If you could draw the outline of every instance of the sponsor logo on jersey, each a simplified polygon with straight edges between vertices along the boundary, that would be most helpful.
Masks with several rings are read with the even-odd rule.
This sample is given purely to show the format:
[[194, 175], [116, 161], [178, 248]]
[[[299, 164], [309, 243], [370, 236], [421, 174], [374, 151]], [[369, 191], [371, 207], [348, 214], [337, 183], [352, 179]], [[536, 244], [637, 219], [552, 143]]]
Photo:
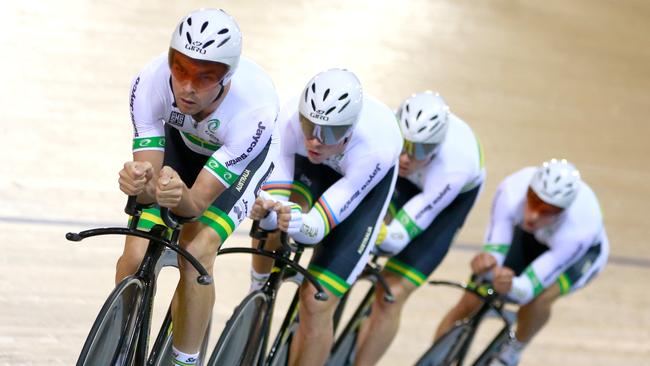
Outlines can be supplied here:
[[228, 167], [232, 166], [242, 161], [249, 156], [245, 153], [244, 153], [239, 156], [233, 159], [227, 161], [225, 165]]
[[259, 121], [255, 135], [252, 138], [253, 140], [250, 145], [247, 149], [246, 151], [247, 153], [251, 153], [261, 137], [262, 133], [267, 128], [264, 126], [262, 121]]
[[135, 94], [141, 77], [137, 77], [133, 85], [130, 97], [130, 114], [132, 122], [134, 127], [135, 137], [138, 137], [138, 133], [135, 121], [134, 112], [134, 103], [136, 98], [136, 94]]
[[361, 243], [357, 250], [358, 255], [359, 254], [362, 254], [365, 250], [371, 236], [373, 227], [369, 226], [371, 227], [368, 227]]
[[212, 119], [208, 121], [207, 125], [208, 131], [213, 132], [214, 132], [218, 129], [220, 125], [220, 121], [217, 119]]
[[241, 175], [239, 179], [237, 184], [236, 189], [239, 192], [241, 192], [241, 190], [245, 184], [246, 181], [250, 174], [250, 170], [249, 169], [245, 169]]
[[181, 113], [175, 111], [171, 111], [171, 112], [168, 123], [175, 126], [180, 127], [184, 126], [185, 115]]
[[451, 188], [449, 184], [447, 184], [434, 200], [433, 203], [430, 203], [415, 215], [415, 220], [418, 220], [423, 214], [432, 209], [433, 209], [434, 204], [435, 205], [449, 192]]

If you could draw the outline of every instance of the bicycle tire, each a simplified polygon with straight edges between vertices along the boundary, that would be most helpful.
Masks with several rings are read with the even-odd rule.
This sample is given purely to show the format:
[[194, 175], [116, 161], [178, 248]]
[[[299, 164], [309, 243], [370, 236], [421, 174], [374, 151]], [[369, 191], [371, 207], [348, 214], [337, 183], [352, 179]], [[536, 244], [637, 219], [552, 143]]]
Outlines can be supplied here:
[[289, 353], [292, 340], [297, 330], [299, 325], [297, 321], [293, 321], [289, 327], [287, 335], [286, 340], [279, 345], [272, 359], [267, 360], [266, 365], [271, 366], [287, 366], [289, 363]]
[[456, 325], [446, 333], [426, 351], [424, 355], [417, 361], [416, 366], [445, 366], [458, 365], [458, 363], [463, 351], [466, 351], [466, 347], [463, 347], [465, 342], [471, 331], [471, 326], [466, 323], [461, 323]]
[[254, 291], [245, 297], [239, 305], [234, 310], [233, 314], [228, 321], [206, 365], [210, 366], [233, 365], [256, 365], [262, 350], [263, 335], [265, 328], [264, 321], [270, 305], [268, 297], [262, 291]]
[[486, 348], [476, 360], [473, 364], [473, 366], [485, 366], [489, 365], [492, 361], [498, 354], [503, 344], [508, 341], [510, 337], [508, 329], [503, 329]]
[[105, 302], [94, 322], [77, 361], [77, 366], [94, 365], [128, 365], [128, 359], [133, 353], [128, 350], [137, 341], [136, 324], [137, 315], [142, 305], [141, 301], [144, 289], [141, 281], [134, 277], [127, 277], [115, 287]]

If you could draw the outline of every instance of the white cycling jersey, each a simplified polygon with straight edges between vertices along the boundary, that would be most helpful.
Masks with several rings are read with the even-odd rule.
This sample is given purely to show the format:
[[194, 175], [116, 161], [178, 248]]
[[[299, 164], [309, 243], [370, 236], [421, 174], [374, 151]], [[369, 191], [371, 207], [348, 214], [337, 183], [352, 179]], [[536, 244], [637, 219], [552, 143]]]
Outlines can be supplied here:
[[231, 87], [221, 104], [213, 113], [201, 121], [196, 121], [189, 115], [185, 115], [177, 108], [171, 86], [171, 75], [166, 51], [146, 66], [134, 79], [131, 86], [130, 109], [134, 132], [133, 151], [154, 150], [164, 151], [165, 139], [164, 124], [168, 124], [180, 131], [183, 140], [190, 150], [203, 155], [210, 156], [204, 167], [228, 188], [243, 171], [246, 166], [263, 150], [270, 137], [273, 145], [279, 143], [275, 123], [279, 108], [279, 103], [275, 89], [269, 76], [257, 65], [249, 59], [241, 58], [238, 68], [231, 80]]
[[[509, 294], [510, 298], [520, 303], [526, 303], [554, 283], [562, 273], [585, 254], [590, 247], [597, 244], [601, 245], [602, 263], [597, 264], [601, 269], [605, 263], [609, 249], [608, 239], [604, 228], [602, 215], [598, 200], [593, 191], [585, 182], [581, 181], [578, 194], [574, 202], [563, 212], [553, 224], [536, 230], [533, 234], [537, 241], [550, 248], [534, 260], [527, 269], [513, 280], [513, 288]], [[522, 224], [527, 193], [531, 180], [537, 168], [527, 167], [505, 178], [500, 185], [493, 200], [491, 219], [486, 235], [484, 249], [493, 255], [501, 266], [513, 240], [514, 226]]]
[[485, 179], [484, 159], [482, 146], [470, 127], [457, 116], [450, 114], [449, 126], [446, 137], [439, 150], [430, 162], [405, 178], [411, 182], [422, 191], [410, 199], [398, 212], [395, 218], [388, 226], [387, 234], [381, 245], [382, 250], [394, 253], [398, 252], [431, 224], [441, 211], [445, 208], [460, 194], [471, 190], [479, 186]]
[[[303, 227], [300, 234], [294, 237], [297, 241], [308, 244], [320, 242], [333, 228], [348, 217], [363, 199], [387, 173], [392, 167], [396, 167], [402, 147], [401, 135], [393, 112], [385, 105], [372, 97], [364, 96], [360, 117], [342, 153], [329, 158], [322, 163], [343, 176], [326, 190], [307, 214], [303, 214]], [[281, 110], [278, 124], [282, 135], [280, 158], [264, 189], [280, 200], [287, 200], [294, 181], [294, 161], [296, 155], [307, 156], [307, 151], [304, 144], [304, 137], [298, 117], [298, 96], [294, 96]]]

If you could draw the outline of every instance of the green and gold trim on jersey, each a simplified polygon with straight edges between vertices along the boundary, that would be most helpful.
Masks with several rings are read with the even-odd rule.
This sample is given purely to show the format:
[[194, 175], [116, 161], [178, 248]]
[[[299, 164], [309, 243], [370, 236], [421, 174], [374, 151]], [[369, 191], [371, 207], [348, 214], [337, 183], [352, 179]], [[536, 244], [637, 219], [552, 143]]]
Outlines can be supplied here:
[[[150, 231], [155, 225], [159, 225], [166, 226], [161, 218], [160, 209], [156, 207], [143, 209], [138, 222], [137, 229], [139, 230], [146, 231]], [[133, 218], [132, 216], [129, 216], [128, 225], [130, 226]], [[168, 230], [168, 238], [171, 233], [171, 229], [167, 228]]]
[[154, 136], [152, 137], [135, 137], [133, 140], [133, 145], [132, 149], [134, 153], [135, 152], [145, 150], [164, 150], [165, 146], [165, 141], [166, 141], [164, 136]]
[[561, 274], [556, 281], [559, 286], [561, 295], [564, 295], [569, 293], [573, 284], [571, 280], [567, 274]]
[[232, 233], [236, 227], [234, 221], [224, 212], [218, 208], [214, 206], [210, 206], [203, 214], [198, 221], [210, 227], [215, 230], [220, 237], [222, 244]]
[[322, 286], [326, 288], [336, 296], [340, 297], [344, 295], [350, 287], [348, 283], [340, 277], [328, 270], [311, 264], [308, 268], [309, 273], [313, 275], [319, 282]]
[[188, 141], [194, 145], [201, 148], [209, 150], [213, 152], [219, 149], [222, 145], [214, 144], [199, 137], [186, 132], [182, 132], [182, 134], [185, 138]]
[[218, 160], [211, 156], [208, 160], [205, 165], [206, 168], [225, 182], [226, 182], [228, 187], [234, 183], [239, 177], [238, 175], [228, 169], [222, 164]]
[[397, 274], [403, 277], [412, 283], [416, 286], [422, 285], [426, 280], [426, 276], [416, 269], [394, 258], [390, 258], [386, 263], [385, 268], [387, 270]]
[[415, 237], [422, 233], [424, 231], [418, 227], [414, 220], [408, 215], [404, 209], [400, 209], [395, 218], [405, 229], [409, 236], [411, 240]]

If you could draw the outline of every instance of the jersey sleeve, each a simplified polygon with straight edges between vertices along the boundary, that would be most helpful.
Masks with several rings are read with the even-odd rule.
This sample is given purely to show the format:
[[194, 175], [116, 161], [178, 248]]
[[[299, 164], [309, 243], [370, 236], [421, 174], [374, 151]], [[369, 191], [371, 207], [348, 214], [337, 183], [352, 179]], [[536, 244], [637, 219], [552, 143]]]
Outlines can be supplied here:
[[277, 106], [270, 105], [247, 112], [241, 113], [232, 120], [232, 126], [237, 126], [228, 132], [224, 145], [212, 154], [203, 167], [207, 170], [228, 188], [236, 181], [246, 168], [266, 147], [272, 138], [277, 114]]
[[508, 296], [513, 300], [520, 304], [525, 304], [531, 301], [544, 290], [552, 285], [562, 273], [568, 269], [573, 263], [585, 254], [590, 245], [590, 238], [575, 235], [551, 246], [551, 248], [538, 257], [518, 276], [513, 279], [513, 286]]
[[513, 230], [515, 225], [512, 214], [514, 209], [511, 200], [509, 196], [506, 182], [502, 182], [497, 191], [493, 200], [492, 205], [489, 225], [486, 232], [483, 250], [493, 255], [496, 259], [498, 264], [502, 264], [509, 249], [513, 238]]
[[383, 178], [396, 163], [385, 159], [377, 159], [378, 154], [368, 154], [355, 160], [355, 164], [347, 168], [345, 175], [325, 191], [313, 206], [308, 215], [321, 220], [324, 224], [323, 237], [329, 233], [332, 229], [347, 218], [357, 207], [365, 197]]
[[424, 186], [423, 191], [411, 198], [398, 212], [391, 225], [399, 225], [403, 226], [409, 236], [409, 240], [413, 239], [425, 230], [431, 224], [441, 211], [445, 208], [457, 197], [468, 178], [467, 174], [458, 172], [450, 173], [446, 172], [442, 166], [432, 166], [430, 171], [427, 175]]
[[143, 71], [132, 80], [130, 98], [129, 104], [134, 136], [133, 139], [133, 152], [148, 150], [153, 150], [164, 151], [165, 142], [163, 114], [164, 108], [164, 100], [160, 94], [156, 90], [155, 85], [155, 79], [153, 73], [148, 71]]

